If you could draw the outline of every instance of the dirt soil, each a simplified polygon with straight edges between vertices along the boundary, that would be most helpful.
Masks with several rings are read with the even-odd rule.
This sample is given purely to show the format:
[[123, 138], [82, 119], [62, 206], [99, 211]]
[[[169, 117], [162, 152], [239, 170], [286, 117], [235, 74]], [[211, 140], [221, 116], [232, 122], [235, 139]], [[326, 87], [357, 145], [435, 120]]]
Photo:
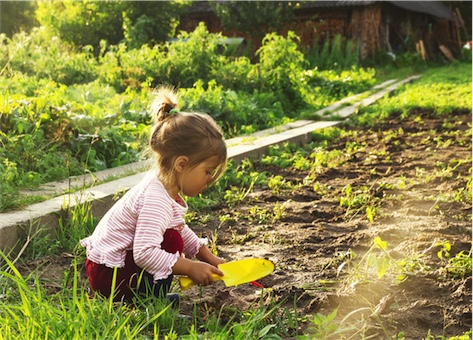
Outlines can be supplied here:
[[[471, 112], [453, 112], [442, 118], [435, 118], [431, 112], [413, 111], [409, 120], [396, 116], [373, 129], [346, 128], [357, 131], [356, 141], [344, 138], [330, 145], [330, 149], [346, 150], [346, 144], [355, 142], [362, 147], [349, 155], [344, 163], [332, 168], [320, 168], [314, 175], [320, 186], [316, 191], [312, 183], [276, 193], [268, 188], [256, 187], [243, 203], [231, 208], [221, 207], [212, 212], [208, 224], [192, 226], [197, 233], [214, 239], [220, 256], [230, 260], [252, 257], [264, 257], [274, 262], [276, 271], [258, 281], [265, 289], [248, 284], [226, 288], [222, 282], [204, 288], [194, 287], [182, 293], [182, 311], [192, 313], [195, 303], [199, 312], [230, 317], [233, 310], [257, 309], [261, 302], [279, 304], [281, 317], [285, 308], [311, 320], [315, 312], [327, 315], [338, 307], [336, 322], [339, 328], [353, 327], [351, 331], [333, 338], [395, 338], [402, 331], [406, 339], [422, 339], [430, 335], [445, 337], [463, 334], [472, 328], [472, 289], [471, 271], [455, 276], [445, 268], [449, 258], [439, 259], [437, 241], [447, 241], [451, 244], [450, 259], [461, 251], [468, 255], [471, 249], [471, 197], [454, 200], [454, 194], [463, 192], [471, 175]], [[353, 189], [367, 187], [379, 206], [373, 222], [369, 221], [363, 208], [356, 214], [347, 214], [347, 208], [340, 206], [340, 197], [348, 183]], [[375, 236], [386, 241], [390, 264], [388, 272], [379, 279], [376, 265], [363, 261], [363, 256], [372, 247]], [[255, 171], [267, 171], [295, 184], [302, 184], [311, 171], [271, 167], [254, 162]], [[251, 208], [258, 207], [260, 212], [273, 212], [275, 207], [283, 208], [284, 216], [267, 220], [260, 218], [249, 219]], [[393, 262], [404, 260], [408, 275], [401, 283], [395, 282], [396, 271]], [[70, 259], [49, 259], [51, 266], [43, 275], [52, 275], [54, 264], [59, 271], [70, 264]], [[297, 333], [306, 335], [308, 323], [300, 323]], [[373, 256], [386, 257], [381, 250], [370, 250]], [[225, 222], [218, 218], [225, 215], [229, 217]], [[405, 187], [398, 185], [404, 179]]]
[[[372, 130], [358, 130], [356, 142], [364, 147], [351, 156], [346, 163], [335, 168], [323, 169], [316, 175], [316, 181], [326, 188], [327, 193], [314, 192], [313, 184], [277, 194], [267, 188], [256, 188], [243, 204], [231, 209], [221, 209], [211, 214], [216, 217], [228, 214], [236, 220], [219, 226], [221, 222], [216, 218], [204, 227], [196, 227], [196, 232], [210, 236], [217, 230], [219, 255], [231, 260], [249, 257], [263, 257], [272, 260], [276, 267], [275, 272], [257, 282], [272, 289], [267, 294], [285, 307], [292, 309], [295, 301], [299, 315], [328, 314], [338, 307], [338, 321], [353, 311], [351, 319], [344, 322], [376, 338], [383, 338], [388, 334], [394, 337], [402, 331], [407, 339], [423, 339], [429, 334], [449, 336], [459, 335], [471, 329], [472, 317], [471, 271], [462, 278], [453, 279], [441, 270], [446, 265], [436, 256], [440, 248], [433, 246], [436, 241], [448, 240], [451, 245], [451, 257], [463, 250], [467, 255], [471, 248], [471, 199], [465, 203], [442, 198], [442, 194], [455, 193], [460, 188], [465, 188], [467, 179], [471, 177], [471, 136], [464, 132], [471, 128], [471, 113], [452, 113], [446, 117], [453, 125], [450, 129], [444, 124], [445, 118], [437, 119], [429, 112], [411, 112], [413, 120], [402, 120], [396, 117]], [[376, 235], [388, 243], [388, 252], [396, 261], [405, 258], [418, 259], [418, 266], [401, 284], [393, 283], [393, 277], [388, 275], [379, 280], [376, 276], [352, 286], [347, 263], [337, 277], [337, 270], [341, 264], [348, 261], [352, 251], [358, 256], [349, 263], [357, 264], [372, 245]], [[185, 293], [206, 308], [214, 308], [217, 314], [223, 305], [242, 310], [260, 304], [261, 290], [249, 284], [230, 288], [218, 284], [202, 290], [202, 298], [198, 287]], [[346, 214], [347, 209], [339, 205], [340, 190], [349, 184], [354, 188], [366, 186], [380, 201], [380, 214], [370, 223], [363, 212], [357, 215]], [[310, 171], [270, 167], [255, 163], [256, 171], [267, 171], [294, 183], [303, 183]], [[262, 211], [274, 211], [275, 204], [284, 207], [285, 216], [279, 220], [262, 223], [240, 217], [250, 215], [249, 209], [256, 206]], [[454, 160], [470, 160], [450, 173], [439, 174], [439, 164], [449, 164]], [[347, 143], [356, 141], [343, 138], [329, 148], [344, 150]], [[405, 178], [406, 185], [403, 189], [385, 187], [380, 183], [397, 184], [401, 178]], [[402, 127], [402, 137], [392, 138], [387, 137]], [[452, 141], [442, 145], [433, 140], [441, 141]], [[456, 135], [455, 131], [464, 131], [462, 136]], [[377, 308], [379, 313], [370, 317]]]

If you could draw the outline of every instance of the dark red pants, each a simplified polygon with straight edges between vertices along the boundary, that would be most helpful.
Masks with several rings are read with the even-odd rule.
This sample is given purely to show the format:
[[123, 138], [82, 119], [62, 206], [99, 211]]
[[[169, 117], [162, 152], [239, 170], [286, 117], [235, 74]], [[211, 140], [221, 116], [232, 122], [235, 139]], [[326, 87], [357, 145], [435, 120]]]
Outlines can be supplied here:
[[[114, 295], [114, 301], [129, 300], [138, 293], [149, 294], [164, 296], [169, 291], [173, 276], [172, 274], [167, 278], [154, 283], [153, 276], [135, 264], [132, 251], [128, 251], [126, 257], [124, 267], [116, 268], [116, 277]], [[96, 292], [106, 297], [111, 295], [112, 282], [115, 269], [94, 262], [87, 259], [85, 265], [86, 272], [92, 289]], [[170, 253], [183, 252], [183, 241], [179, 231], [172, 229], [168, 229], [164, 235], [164, 239], [161, 245], [162, 249]]]

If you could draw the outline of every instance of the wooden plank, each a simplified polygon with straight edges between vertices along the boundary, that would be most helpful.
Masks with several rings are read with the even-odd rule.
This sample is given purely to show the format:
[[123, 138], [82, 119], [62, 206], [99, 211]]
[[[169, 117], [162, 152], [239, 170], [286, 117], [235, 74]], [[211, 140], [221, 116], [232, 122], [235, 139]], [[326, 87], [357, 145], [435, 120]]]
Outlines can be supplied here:
[[442, 53], [446, 56], [449, 61], [453, 62], [455, 59], [453, 55], [449, 49], [444, 45], [440, 45], [439, 48]]

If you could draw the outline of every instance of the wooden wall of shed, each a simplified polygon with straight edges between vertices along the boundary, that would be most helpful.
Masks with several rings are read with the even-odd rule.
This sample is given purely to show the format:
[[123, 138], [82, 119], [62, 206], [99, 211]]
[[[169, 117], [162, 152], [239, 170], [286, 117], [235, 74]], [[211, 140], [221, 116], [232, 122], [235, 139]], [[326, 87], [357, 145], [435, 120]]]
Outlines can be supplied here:
[[380, 27], [382, 26], [381, 15], [381, 7], [379, 3], [367, 6], [354, 8], [351, 18], [349, 28], [350, 36], [359, 42], [360, 50], [360, 59], [363, 60], [376, 54], [380, 48]]
[[287, 25], [286, 30], [293, 30], [301, 39], [301, 45], [305, 46], [309, 46], [315, 43], [322, 44], [327, 37], [331, 39], [338, 34], [345, 36], [347, 35], [348, 21], [350, 14], [350, 10], [328, 10], [324, 10], [299, 12], [296, 12], [296, 21]]
[[[307, 8], [296, 12], [296, 20], [282, 27], [279, 33], [285, 36], [288, 30], [294, 31], [300, 38], [301, 47], [310, 47], [316, 43], [321, 47], [327, 38], [332, 39], [335, 35], [339, 34], [347, 40], [352, 39], [357, 42], [360, 50], [360, 60], [372, 57], [381, 51], [389, 51], [397, 54], [408, 51], [415, 52], [415, 45], [422, 39], [428, 55], [434, 56], [440, 54], [439, 45], [442, 44], [449, 47], [453, 52], [457, 52], [459, 48], [457, 29], [454, 24], [445, 20], [438, 20], [426, 14], [409, 11], [385, 2], [377, 2], [372, 5], [331, 8]], [[234, 37], [245, 37], [251, 49], [250, 53], [254, 54], [261, 45], [261, 39], [233, 30], [224, 30], [217, 15], [212, 12], [187, 15], [181, 23], [180, 29], [190, 32], [194, 30], [200, 22], [204, 21], [210, 33], [222, 32], [223, 36]]]

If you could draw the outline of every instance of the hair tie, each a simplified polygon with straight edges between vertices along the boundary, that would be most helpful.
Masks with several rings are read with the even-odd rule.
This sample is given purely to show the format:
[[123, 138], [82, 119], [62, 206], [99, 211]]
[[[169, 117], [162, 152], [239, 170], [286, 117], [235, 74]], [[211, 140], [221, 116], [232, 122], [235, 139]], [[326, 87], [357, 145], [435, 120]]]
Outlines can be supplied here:
[[174, 115], [178, 113], [179, 111], [178, 109], [174, 108], [169, 111], [169, 115], [173, 116]]

